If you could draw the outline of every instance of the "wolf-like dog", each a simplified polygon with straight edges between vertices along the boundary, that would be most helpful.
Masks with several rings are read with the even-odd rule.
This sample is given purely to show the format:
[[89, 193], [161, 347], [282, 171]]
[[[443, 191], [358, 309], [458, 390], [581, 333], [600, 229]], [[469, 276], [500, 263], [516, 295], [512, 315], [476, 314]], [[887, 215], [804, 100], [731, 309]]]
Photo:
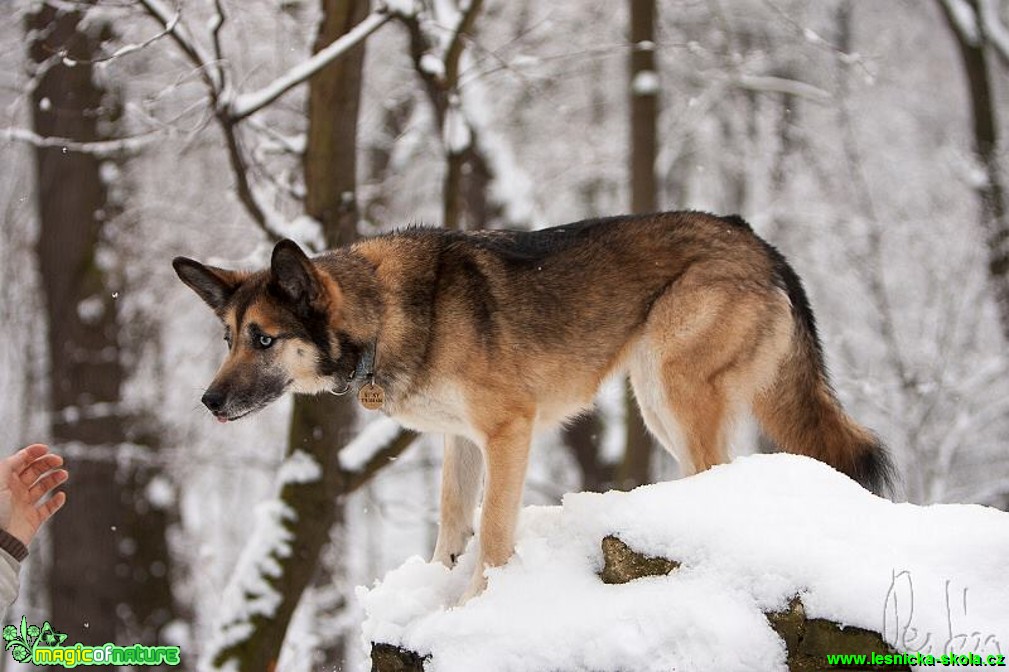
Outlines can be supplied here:
[[757, 236], [744, 220], [693, 211], [590, 220], [532, 232], [489, 231], [459, 232], [430, 228], [409, 228], [309, 258], [293, 241], [277, 243], [268, 269], [252, 272], [225, 270], [180, 257], [172, 263], [180, 278], [214, 310], [225, 326], [228, 355], [202, 399], [217, 420], [229, 422], [262, 408], [284, 393], [346, 392], [365, 386], [383, 391], [382, 410], [407, 427], [446, 434], [439, 533], [433, 559], [451, 566], [471, 537], [482, 474], [485, 470], [477, 568], [464, 600], [483, 590], [485, 567], [503, 565], [511, 556], [532, 434], [585, 412], [604, 379], [615, 374], [628, 374], [646, 426], [689, 475], [727, 461], [727, 438], [734, 421], [749, 412], [780, 449], [821, 459], [876, 492], [888, 486], [893, 469], [881, 441], [845, 414], [830, 386], [811, 308], [798, 276], [776, 249]]

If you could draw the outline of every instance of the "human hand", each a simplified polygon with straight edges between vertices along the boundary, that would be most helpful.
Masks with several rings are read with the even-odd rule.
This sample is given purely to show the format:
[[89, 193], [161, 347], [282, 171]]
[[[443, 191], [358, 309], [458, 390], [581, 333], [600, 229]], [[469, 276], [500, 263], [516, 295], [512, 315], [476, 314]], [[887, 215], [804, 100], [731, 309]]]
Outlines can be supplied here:
[[68, 471], [59, 468], [63, 463], [63, 457], [49, 452], [47, 445], [33, 444], [0, 461], [0, 526], [20, 541], [27, 547], [41, 525], [65, 504], [66, 496], [65, 492], [57, 492], [50, 497], [46, 498], [53, 490], [68, 479]]

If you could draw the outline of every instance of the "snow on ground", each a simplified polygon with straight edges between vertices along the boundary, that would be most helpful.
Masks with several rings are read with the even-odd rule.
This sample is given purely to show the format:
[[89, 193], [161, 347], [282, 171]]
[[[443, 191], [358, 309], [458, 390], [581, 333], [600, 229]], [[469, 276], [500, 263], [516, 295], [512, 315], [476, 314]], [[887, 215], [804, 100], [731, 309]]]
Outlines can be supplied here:
[[[792, 596], [800, 594], [808, 615], [880, 631], [903, 652], [1009, 654], [1009, 514], [977, 505], [899, 505], [874, 496], [823, 463], [808, 458], [779, 454], [750, 456], [684, 480], [641, 487], [631, 492], [568, 494], [560, 507], [531, 507], [523, 510], [515, 556], [507, 566], [490, 571], [487, 592], [460, 608], [452, 606], [464, 590], [475, 559], [473, 542], [453, 571], [414, 556], [370, 589], [357, 589], [367, 615], [362, 642], [385, 641], [431, 656], [430, 672], [685, 671], [786, 670], [784, 645], [767, 624], [763, 612], [783, 609]], [[637, 551], [682, 561], [682, 567], [669, 576], [640, 579], [624, 585], [604, 585], [596, 576], [602, 565], [601, 538], [614, 533]]]

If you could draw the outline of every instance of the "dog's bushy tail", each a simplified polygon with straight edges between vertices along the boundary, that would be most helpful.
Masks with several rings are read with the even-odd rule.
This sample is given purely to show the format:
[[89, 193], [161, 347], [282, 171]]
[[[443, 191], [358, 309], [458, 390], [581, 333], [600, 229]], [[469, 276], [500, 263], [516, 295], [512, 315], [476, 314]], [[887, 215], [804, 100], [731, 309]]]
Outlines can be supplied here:
[[888, 452], [878, 437], [846, 414], [830, 386], [811, 308], [798, 276], [775, 249], [768, 246], [774, 260], [779, 281], [791, 300], [794, 323], [793, 346], [785, 357], [774, 382], [757, 397], [754, 406], [754, 412], [763, 431], [784, 451], [814, 457], [848, 475], [868, 489], [878, 494], [892, 493], [895, 481], [895, 471]]

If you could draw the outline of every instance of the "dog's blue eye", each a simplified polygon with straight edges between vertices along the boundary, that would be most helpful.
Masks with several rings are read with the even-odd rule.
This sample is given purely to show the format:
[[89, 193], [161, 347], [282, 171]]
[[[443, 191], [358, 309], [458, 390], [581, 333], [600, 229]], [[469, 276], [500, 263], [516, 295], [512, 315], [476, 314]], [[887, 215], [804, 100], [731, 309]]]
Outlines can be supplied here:
[[272, 337], [265, 335], [260, 335], [258, 338], [258, 343], [260, 347], [265, 349], [270, 347], [274, 340]]

